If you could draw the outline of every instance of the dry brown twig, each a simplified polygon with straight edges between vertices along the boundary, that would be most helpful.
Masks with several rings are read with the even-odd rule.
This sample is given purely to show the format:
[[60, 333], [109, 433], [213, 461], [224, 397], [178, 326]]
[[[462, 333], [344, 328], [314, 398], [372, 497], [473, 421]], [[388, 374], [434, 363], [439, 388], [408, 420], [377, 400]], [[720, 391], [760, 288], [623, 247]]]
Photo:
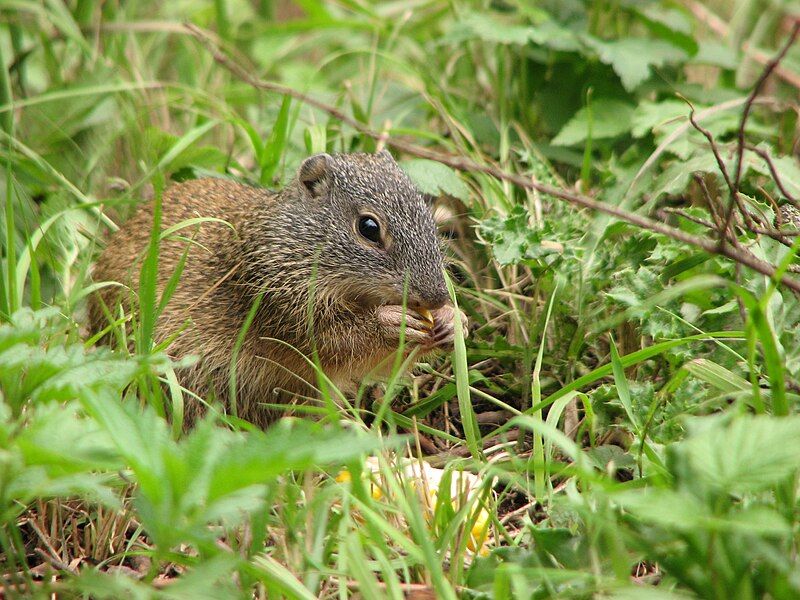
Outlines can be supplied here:
[[796, 20], [786, 41], [774, 58], [768, 62], [750, 93], [745, 103], [737, 134], [736, 165], [732, 182], [726, 180], [730, 188], [730, 200], [726, 217], [726, 224], [730, 222], [734, 206], [740, 202], [739, 194], [744, 158], [746, 125], [754, 102], [767, 80], [772, 74], [786, 55], [800, 33], [800, 20]]
[[800, 208], [800, 200], [789, 193], [777, 171], [772, 159], [768, 153], [762, 149], [752, 145], [746, 144], [745, 148], [755, 153], [764, 160], [777, 187], [787, 201], [796, 207]]
[[[723, 256], [771, 278], [777, 277], [774, 265], [760, 259], [747, 250], [721, 240], [717, 242], [691, 234], [663, 223], [600, 201], [588, 196], [537, 182], [527, 177], [502, 170], [492, 165], [476, 163], [468, 158], [441, 153], [400, 138], [387, 138], [385, 132], [379, 132], [351, 117], [337, 107], [330, 105], [289, 87], [276, 83], [259, 79], [241, 65], [232, 60], [226, 52], [222, 50], [210, 33], [193, 24], [185, 24], [186, 28], [211, 54], [216, 62], [242, 81], [255, 88], [287, 96], [319, 110], [373, 139], [385, 141], [386, 145], [411, 156], [436, 161], [461, 171], [486, 174], [524, 189], [533, 190], [580, 207], [606, 214], [641, 228], [701, 249], [706, 252]], [[800, 281], [783, 274], [778, 281], [796, 293], [800, 294]]]
[[[708, 28], [720, 37], [726, 39], [730, 37], [730, 30], [728, 25], [707, 7], [701, 3], [695, 0], [683, 0], [683, 4], [691, 11], [698, 20], [706, 24]], [[785, 82], [799, 89], [800, 89], [800, 74], [790, 70], [779, 67], [777, 67], [774, 72]], [[757, 62], [763, 65], [767, 65], [769, 61], [769, 57], [762, 52], [751, 47], [749, 43], [745, 42], [742, 46], [742, 51], [748, 56]]]
[[[714, 217], [716, 224], [703, 223], [703, 225], [717, 231], [720, 244], [730, 243], [738, 246], [734, 228], [735, 207], [749, 232], [768, 236], [791, 248], [792, 242], [784, 233], [773, 228], [759, 215], [752, 214], [747, 208], [740, 195], [741, 180], [745, 149], [753, 151], [765, 161], [778, 188], [790, 203], [796, 205], [797, 200], [786, 189], [768, 153], [745, 142], [746, 125], [753, 106], [760, 92], [770, 75], [775, 71], [800, 33], [800, 19], [794, 25], [786, 41], [777, 54], [767, 62], [763, 71], [746, 99], [737, 131], [736, 160], [733, 176], [729, 173], [713, 135], [696, 121], [694, 106], [684, 97], [690, 108], [689, 120], [692, 127], [706, 138], [729, 192], [728, 206], [722, 212], [700, 176], [695, 177], [699, 183], [710, 212]], [[719, 218], [724, 211], [724, 219]], [[690, 218], [684, 214], [683, 218]]]

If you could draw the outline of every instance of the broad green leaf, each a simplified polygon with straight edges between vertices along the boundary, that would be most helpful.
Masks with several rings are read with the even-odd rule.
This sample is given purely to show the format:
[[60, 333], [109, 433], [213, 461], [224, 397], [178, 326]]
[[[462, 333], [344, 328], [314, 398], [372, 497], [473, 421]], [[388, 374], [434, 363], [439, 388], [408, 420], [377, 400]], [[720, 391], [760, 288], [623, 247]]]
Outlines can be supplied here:
[[[685, 161], [675, 160], [659, 175], [655, 178], [650, 191], [651, 200], [655, 200], [666, 194], [671, 195], [678, 194], [684, 191], [689, 183], [694, 173], [703, 172], [713, 174], [721, 180], [722, 176], [719, 172], [718, 163], [711, 152], [703, 152]], [[730, 161], [727, 166], [730, 168]]]
[[698, 43], [698, 53], [692, 58], [692, 63], [716, 66], [730, 70], [736, 69], [740, 61], [740, 53], [733, 47], [730, 44], [714, 40], [700, 40]]
[[756, 506], [724, 515], [714, 514], [709, 506], [690, 493], [654, 488], [640, 490], [631, 490], [612, 495], [613, 499], [638, 519], [673, 531], [691, 534], [701, 531], [706, 532], [726, 532], [764, 536], [786, 536], [791, 534], [792, 528], [780, 514], [768, 508]]
[[646, 38], [627, 37], [611, 41], [604, 41], [593, 37], [585, 36], [585, 42], [597, 52], [600, 59], [603, 63], [610, 65], [620, 78], [624, 87], [629, 91], [633, 91], [651, 75], [651, 68], [672, 64], [685, 60], [688, 56], [685, 51], [665, 41]]
[[[378, 448], [381, 443], [376, 438], [351, 432], [341, 432], [325, 429], [320, 425], [303, 421], [287, 421], [278, 422], [266, 434], [259, 431], [250, 432], [247, 437], [233, 440], [217, 459], [209, 485], [209, 497], [213, 499], [236, 490], [260, 483], [268, 483], [287, 471], [307, 469], [314, 466], [343, 464]], [[268, 461], [263, 460], [265, 456], [271, 457]]]
[[655, 35], [684, 50], [691, 56], [695, 55], [698, 50], [698, 43], [692, 34], [693, 24], [692, 20], [687, 13], [676, 8], [670, 8], [653, 4], [643, 4], [634, 8], [640, 18]]
[[446, 165], [428, 159], [413, 159], [400, 162], [402, 168], [414, 183], [423, 193], [435, 196], [446, 194], [465, 201], [469, 199], [469, 189], [455, 171]]
[[690, 476], [722, 492], [757, 492], [783, 481], [800, 470], [800, 417], [742, 416], [728, 424], [718, 421], [711, 427], [673, 446], [670, 450], [676, 458], [685, 461], [690, 468]]
[[638, 139], [650, 133], [670, 133], [677, 126], [685, 122], [691, 110], [688, 104], [682, 100], [671, 99], [658, 102], [643, 101], [636, 107], [632, 116], [632, 135]]
[[96, 423], [78, 413], [78, 407], [74, 402], [64, 406], [54, 403], [38, 407], [25, 427], [15, 439], [16, 448], [20, 450], [27, 465], [41, 465], [46, 466], [51, 475], [73, 473], [98, 469], [120, 469], [124, 466], [113, 442], [104, 430], [100, 429]]
[[484, 13], [469, 12], [459, 20], [450, 35], [461, 39], [473, 37], [492, 43], [523, 45], [530, 40], [532, 31], [529, 26], [519, 25], [508, 22], [503, 22], [491, 15]]
[[[591, 102], [591, 139], [601, 139], [618, 137], [631, 131], [631, 122], [635, 111], [634, 107], [624, 101], [609, 99], [598, 99]], [[564, 126], [552, 141], [552, 144], [565, 146], [580, 144], [587, 139], [589, 132], [589, 122], [590, 114], [588, 109], [584, 107], [577, 112]]]

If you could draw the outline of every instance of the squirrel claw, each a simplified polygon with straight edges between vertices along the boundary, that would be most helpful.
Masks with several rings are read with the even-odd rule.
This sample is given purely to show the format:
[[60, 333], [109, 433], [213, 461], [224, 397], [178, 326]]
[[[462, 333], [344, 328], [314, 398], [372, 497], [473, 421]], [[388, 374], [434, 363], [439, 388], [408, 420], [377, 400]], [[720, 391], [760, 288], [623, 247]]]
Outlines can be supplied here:
[[406, 310], [401, 306], [397, 305], [380, 306], [377, 310], [378, 321], [384, 329], [386, 337], [394, 344], [400, 339], [401, 332], [405, 327], [404, 338], [407, 343], [420, 344], [426, 344], [432, 333], [430, 325], [423, 317], [418, 317], [414, 311]]
[[[452, 346], [455, 338], [455, 308], [450, 305], [446, 305], [434, 311], [434, 321], [436, 325], [431, 333], [431, 339], [427, 345], [433, 348], [444, 348]], [[468, 322], [465, 314], [459, 310], [460, 321], [464, 337], [468, 336]]]
[[[450, 305], [446, 305], [425, 315], [412, 310], [404, 310], [402, 306], [389, 305], [378, 307], [377, 312], [378, 319], [385, 331], [385, 335], [393, 342], [399, 341], [401, 329], [405, 326], [404, 338], [407, 343], [419, 345], [430, 350], [452, 346], [455, 336], [455, 308]], [[460, 320], [465, 338], [468, 332], [466, 315], [460, 311]]]

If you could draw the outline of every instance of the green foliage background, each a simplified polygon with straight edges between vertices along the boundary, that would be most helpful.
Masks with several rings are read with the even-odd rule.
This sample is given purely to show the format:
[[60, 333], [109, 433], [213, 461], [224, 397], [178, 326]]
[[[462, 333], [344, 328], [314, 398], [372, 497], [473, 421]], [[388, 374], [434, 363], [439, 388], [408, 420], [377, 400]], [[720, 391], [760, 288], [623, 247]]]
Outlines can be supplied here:
[[[104, 283], [90, 280], [91, 265], [109, 233], [145, 198], [172, 181], [211, 175], [279, 187], [309, 152], [375, 151], [377, 143], [326, 113], [293, 99], [255, 89], [220, 66], [183, 23], [213, 31], [219, 46], [249, 73], [319, 99], [377, 131], [557, 187], [575, 189], [616, 207], [656, 217], [695, 235], [710, 236], [708, 197], [725, 197], [725, 184], [707, 139], [688, 122], [691, 106], [730, 171], [746, 96], [800, 14], [798, 3], [778, 0], [496, 2], [419, 0], [414, 2], [229, 0], [162, 2], [17, 0], [0, 3], [0, 145], [2, 193], [0, 312], [0, 563], [8, 595], [170, 598], [271, 597], [400, 597], [414, 585], [427, 586], [440, 598], [639, 597], [798, 598], [798, 475], [800, 471], [800, 303], [790, 290], [716, 255], [478, 172], [461, 172], [411, 155], [397, 158], [425, 193], [448, 196], [455, 238], [450, 242], [459, 303], [473, 323], [470, 338], [449, 357], [418, 367], [414, 379], [392, 378], [382, 399], [360, 396], [351, 416], [325, 410], [317, 420], [288, 419], [266, 433], [218, 413], [184, 435], [178, 416], [192, 397], [178, 385], [175, 365], [151, 339], [160, 300], [144, 275], [138, 315], [116, 315], [117, 348], [99, 347], [85, 328], [85, 298]], [[781, 186], [757, 152], [744, 154], [742, 195], [748, 208], [771, 223], [800, 191], [798, 100], [800, 49], [793, 47], [760, 94], [744, 130], [747, 141], [772, 158]], [[440, 500], [428, 515], [390, 457], [413, 446], [418, 431], [444, 452], [434, 459], [449, 472], [467, 469], [484, 476], [484, 493], [470, 506], [458, 508]], [[796, 246], [737, 228], [738, 243], [790, 274], [800, 267]], [[474, 556], [466, 546], [478, 502], [492, 515], [487, 555]], [[376, 453], [390, 494], [376, 499], [362, 482], [363, 460]], [[353, 476], [349, 485], [330, 478], [346, 466]], [[127, 345], [124, 323], [133, 317], [135, 341]], [[500, 423], [477, 417], [500, 409]], [[155, 244], [142, 269], [152, 274]]]

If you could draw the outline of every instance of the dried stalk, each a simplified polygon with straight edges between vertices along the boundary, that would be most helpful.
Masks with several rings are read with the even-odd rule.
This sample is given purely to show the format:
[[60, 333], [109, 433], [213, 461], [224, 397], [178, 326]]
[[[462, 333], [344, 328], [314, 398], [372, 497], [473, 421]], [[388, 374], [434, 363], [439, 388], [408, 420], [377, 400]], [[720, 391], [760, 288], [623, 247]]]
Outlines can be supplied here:
[[[717, 242], [696, 236], [641, 215], [598, 201], [591, 197], [537, 182], [527, 177], [508, 172], [491, 165], [477, 163], [465, 157], [441, 153], [399, 138], [388, 137], [387, 132], [379, 132], [349, 116], [342, 110], [284, 85], [259, 79], [241, 65], [232, 60], [219, 46], [208, 32], [192, 24], [185, 24], [186, 29], [200, 41], [211, 54], [216, 62], [240, 80], [255, 88], [287, 96], [317, 109], [351, 127], [363, 135], [380, 141], [408, 155], [436, 161], [461, 171], [485, 173], [500, 180], [562, 200], [571, 204], [612, 216], [635, 226], [701, 249], [709, 253], [723, 256], [771, 278], [777, 278], [775, 267], [744, 249], [721, 240]], [[778, 282], [800, 295], [800, 281], [783, 274]]]

